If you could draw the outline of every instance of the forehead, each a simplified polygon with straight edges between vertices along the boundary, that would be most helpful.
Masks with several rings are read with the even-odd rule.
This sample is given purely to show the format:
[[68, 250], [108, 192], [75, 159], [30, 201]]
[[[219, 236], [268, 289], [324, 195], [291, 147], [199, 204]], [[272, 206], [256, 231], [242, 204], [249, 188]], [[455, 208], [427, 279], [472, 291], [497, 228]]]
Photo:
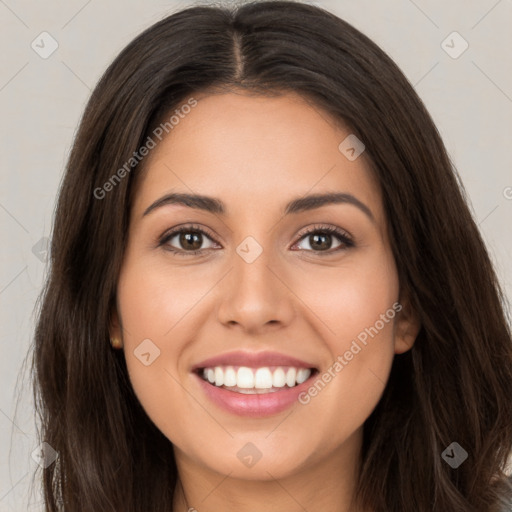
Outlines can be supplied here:
[[[276, 97], [256, 96], [243, 93], [230, 92], [211, 95], [193, 95], [198, 104], [192, 108], [181, 111], [179, 104], [176, 109], [180, 115], [173, 117], [172, 128], [167, 127], [168, 132], [146, 158], [144, 171], [137, 188], [134, 209], [140, 212], [161, 195], [171, 192], [197, 193], [221, 198], [227, 206], [227, 214], [243, 209], [279, 206], [300, 195], [329, 191], [352, 193], [367, 204], [372, 204], [375, 217], [381, 216], [380, 193], [371, 173], [364, 153], [352, 162], [338, 147], [352, 133], [327, 112], [295, 93], [287, 93]], [[181, 104], [187, 104], [187, 98]]]

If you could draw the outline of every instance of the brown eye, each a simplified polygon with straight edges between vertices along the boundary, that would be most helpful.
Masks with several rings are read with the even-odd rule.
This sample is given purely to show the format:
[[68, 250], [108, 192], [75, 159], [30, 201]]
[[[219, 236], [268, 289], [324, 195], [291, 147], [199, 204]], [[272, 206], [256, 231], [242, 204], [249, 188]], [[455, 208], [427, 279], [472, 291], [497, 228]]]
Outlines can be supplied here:
[[309, 252], [311, 251], [319, 253], [324, 253], [331, 254], [354, 246], [354, 243], [347, 233], [333, 226], [328, 226], [324, 227], [315, 227], [304, 233], [302, 235], [298, 244], [302, 241], [307, 241], [307, 246], [303, 249]]
[[202, 244], [202, 234], [195, 232], [181, 232], [178, 236], [179, 244], [185, 249], [195, 250], [199, 250]]
[[[158, 245], [164, 247], [165, 249], [178, 255], [188, 256], [198, 254], [210, 249], [215, 245], [211, 236], [207, 233], [202, 228], [189, 226], [184, 226], [173, 230], [164, 235], [160, 240]], [[203, 244], [207, 241], [211, 244], [207, 247], [203, 247]]]

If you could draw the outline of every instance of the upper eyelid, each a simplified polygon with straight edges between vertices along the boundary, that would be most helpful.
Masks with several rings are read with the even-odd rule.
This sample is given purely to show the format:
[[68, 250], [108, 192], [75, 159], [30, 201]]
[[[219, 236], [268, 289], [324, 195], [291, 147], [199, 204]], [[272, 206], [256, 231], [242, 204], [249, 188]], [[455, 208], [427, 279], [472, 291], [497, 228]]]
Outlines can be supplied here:
[[188, 231], [192, 232], [197, 231], [202, 233], [209, 237], [213, 240], [217, 237], [206, 228], [201, 226], [190, 224], [186, 224], [184, 225], [180, 225], [170, 229], [165, 232], [162, 236], [162, 238], [166, 238], [171, 235], [174, 236], [182, 231]]
[[343, 228], [337, 226], [331, 225], [323, 225], [315, 224], [304, 228], [300, 230], [299, 239], [303, 238], [305, 236], [314, 232], [326, 230], [332, 234], [340, 236], [341, 235], [345, 235], [348, 239], [352, 240], [355, 238], [348, 231]]

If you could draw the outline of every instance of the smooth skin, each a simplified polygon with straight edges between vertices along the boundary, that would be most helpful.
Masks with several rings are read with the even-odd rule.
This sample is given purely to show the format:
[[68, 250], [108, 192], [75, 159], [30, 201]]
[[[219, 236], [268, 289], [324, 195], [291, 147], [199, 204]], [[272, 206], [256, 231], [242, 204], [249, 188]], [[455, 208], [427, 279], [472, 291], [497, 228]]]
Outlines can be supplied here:
[[[111, 335], [121, 338], [132, 387], [149, 417], [173, 444], [181, 483], [177, 488], [174, 511], [185, 511], [193, 507], [199, 512], [355, 511], [351, 505], [362, 440], [362, 425], [380, 400], [395, 355], [411, 349], [419, 329], [418, 319], [400, 295], [398, 276], [388, 237], [380, 191], [369, 169], [365, 153], [352, 162], [337, 148], [350, 133], [326, 113], [293, 92], [270, 98], [234, 91], [194, 96], [199, 102], [148, 155], [132, 208], [128, 241], [117, 288], [117, 310], [112, 313]], [[398, 301], [403, 308], [306, 406], [296, 402], [289, 410], [264, 418], [245, 418], [226, 411], [207, 399], [190, 368], [204, 359], [234, 350], [275, 351], [310, 362], [323, 373], [345, 352], [360, 333], [371, 326]], [[352, 203], [328, 204], [306, 211], [284, 215], [285, 204], [294, 199], [327, 192], [350, 193], [368, 208], [373, 218]], [[177, 192], [215, 197], [224, 203], [225, 214], [213, 213], [179, 204], [166, 204], [144, 215], [146, 209], [164, 195]], [[205, 229], [209, 236], [196, 235], [201, 254], [196, 254], [176, 236], [159, 245], [159, 241], [174, 227], [189, 224]], [[133, 353], [145, 338], [159, 348], [161, 354], [147, 367]], [[250, 264], [235, 250], [248, 237], [255, 239], [263, 252]], [[248, 442], [256, 446], [263, 456], [253, 467], [247, 467], [236, 455]], [[354, 241], [352, 247], [332, 234], [315, 244], [314, 234], [326, 226], [338, 227]], [[305, 230], [318, 226], [313, 235], [300, 236]]]

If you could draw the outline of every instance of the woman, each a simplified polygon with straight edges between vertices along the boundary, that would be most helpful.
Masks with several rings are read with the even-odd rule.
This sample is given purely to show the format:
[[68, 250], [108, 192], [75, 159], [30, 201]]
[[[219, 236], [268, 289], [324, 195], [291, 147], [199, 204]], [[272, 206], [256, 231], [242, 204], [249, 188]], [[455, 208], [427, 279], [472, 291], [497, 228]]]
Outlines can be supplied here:
[[172, 15], [146, 30], [120, 53], [95, 88], [79, 127], [60, 193], [53, 232], [51, 270], [38, 320], [34, 357], [35, 390], [41, 422], [41, 436], [60, 456], [43, 471], [46, 511], [147, 511], [313, 510], [346, 511], [498, 511], [510, 506], [511, 488], [505, 469], [512, 447], [512, 346], [504, 299], [486, 250], [438, 132], [418, 96], [393, 62], [371, 41], [341, 19], [315, 6], [280, 1], [247, 4], [238, 8], [193, 7]]

